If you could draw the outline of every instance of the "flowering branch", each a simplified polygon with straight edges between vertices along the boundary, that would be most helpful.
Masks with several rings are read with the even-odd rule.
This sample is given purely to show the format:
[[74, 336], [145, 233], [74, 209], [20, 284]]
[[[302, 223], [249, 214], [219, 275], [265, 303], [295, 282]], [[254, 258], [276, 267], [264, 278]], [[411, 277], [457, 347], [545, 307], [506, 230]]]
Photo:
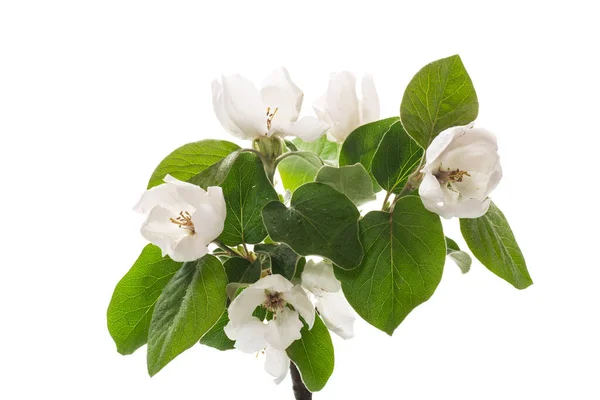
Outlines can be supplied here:
[[[207, 139], [185, 145], [170, 153], [155, 170], [136, 208], [145, 218], [140, 232], [150, 243], [116, 288], [107, 313], [108, 327], [120, 354], [130, 354], [148, 343], [148, 372], [152, 376], [197, 342], [219, 349], [264, 354], [264, 367], [278, 385], [290, 372], [295, 400], [308, 400], [325, 386], [334, 369], [334, 350], [331, 332], [345, 339], [353, 338], [356, 315], [390, 335], [413, 309], [429, 299], [439, 285], [447, 256], [467, 272], [472, 258], [443, 233], [440, 217], [460, 219], [461, 232], [471, 252], [492, 272], [521, 290], [532, 284], [525, 262], [504, 215], [489, 197], [503, 176], [495, 134], [474, 125], [479, 105], [475, 90], [459, 56], [453, 56], [429, 64], [416, 74], [404, 93], [399, 116], [380, 120], [379, 101], [372, 77], [365, 75], [358, 90], [356, 77], [347, 71], [331, 75], [326, 93], [313, 106], [316, 116], [300, 117], [304, 94], [283, 67], [272, 72], [260, 88], [238, 74], [213, 81], [213, 106], [218, 119], [226, 131], [253, 144], [243, 149], [230, 141]], [[381, 210], [361, 213], [363, 205], [376, 199], [381, 190], [386, 192]], [[274, 176], [278, 170], [281, 182], [274, 186]], [[418, 189], [418, 196], [407, 195]]]

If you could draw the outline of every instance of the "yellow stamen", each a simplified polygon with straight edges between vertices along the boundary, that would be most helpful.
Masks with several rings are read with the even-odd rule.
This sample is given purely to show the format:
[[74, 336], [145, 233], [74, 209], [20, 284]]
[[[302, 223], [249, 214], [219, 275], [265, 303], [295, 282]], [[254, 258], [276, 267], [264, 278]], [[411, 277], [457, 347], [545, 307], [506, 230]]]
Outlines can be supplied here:
[[463, 180], [463, 176], [466, 176], [471, 177], [471, 175], [466, 171], [465, 171], [457, 169], [449, 172], [448, 179], [453, 182], [462, 182]]
[[273, 118], [274, 118], [278, 110], [278, 108], [275, 108], [273, 112], [271, 114], [271, 109], [269, 106], [267, 109], [267, 114], [266, 112], [267, 119], [266, 123], [267, 125], [267, 129], [270, 130], [272, 125]]
[[178, 217], [176, 218], [170, 218], [171, 222], [177, 225], [181, 228], [190, 230], [193, 233], [195, 233], [195, 228], [193, 223], [191, 217], [190, 213], [186, 211], [181, 211]]

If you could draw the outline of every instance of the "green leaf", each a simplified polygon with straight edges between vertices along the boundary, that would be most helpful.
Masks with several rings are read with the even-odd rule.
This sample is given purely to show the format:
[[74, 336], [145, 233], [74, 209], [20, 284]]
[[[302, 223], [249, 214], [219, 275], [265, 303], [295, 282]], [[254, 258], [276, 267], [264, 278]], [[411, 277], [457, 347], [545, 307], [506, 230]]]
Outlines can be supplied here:
[[446, 237], [447, 251], [447, 257], [451, 258], [460, 269], [463, 274], [469, 272], [472, 262], [472, 260], [469, 254], [463, 251], [461, 251], [458, 245], [455, 241], [448, 237]]
[[267, 235], [261, 216], [261, 211], [265, 204], [278, 199], [277, 194], [265, 174], [263, 166], [258, 156], [252, 153], [242, 153], [235, 160], [226, 178], [221, 185], [226, 203], [227, 211], [224, 229], [219, 238], [224, 244], [232, 246], [242, 243], [260, 243]]
[[377, 150], [373, 158], [371, 167], [373, 174], [380, 186], [389, 192], [399, 193], [407, 182], [409, 177], [416, 169], [420, 163], [423, 153], [423, 149], [418, 146], [408, 135], [402, 126], [400, 121], [394, 123], [383, 137]]
[[322, 160], [335, 162], [338, 158], [340, 147], [339, 143], [328, 141], [326, 134], [317, 140], [313, 142], [305, 142], [298, 138], [293, 140], [292, 142], [298, 149], [315, 153]]
[[347, 197], [330, 186], [322, 183], [313, 182], [302, 185], [293, 194], [290, 208], [279, 202], [272, 202], [266, 205], [262, 212], [265, 225], [271, 238], [276, 241], [286, 243], [297, 253], [301, 255], [317, 255], [328, 258], [344, 270], [358, 267], [363, 256], [363, 250], [358, 237], [358, 221], [360, 214], [354, 205]]
[[155, 186], [162, 184], [164, 177], [168, 174], [180, 180], [185, 181], [196, 175], [210, 166], [218, 162], [232, 152], [240, 149], [236, 144], [226, 141], [209, 139], [187, 144], [176, 149], [161, 161], [153, 173], [148, 184], [148, 189]]
[[[355, 129], [346, 139], [342, 145], [339, 157], [339, 166], [352, 165], [359, 163], [363, 165], [369, 174], [371, 174], [371, 166], [373, 157], [379, 145], [381, 140], [392, 124], [398, 121], [399, 117], [393, 117], [366, 124]], [[376, 192], [380, 191], [380, 188], [373, 176], [373, 190]]]
[[328, 330], [320, 317], [316, 315], [315, 322], [312, 329], [308, 330], [308, 326], [305, 324], [301, 331], [302, 337], [291, 344], [286, 351], [289, 357], [297, 366], [303, 381], [307, 388], [312, 392], [316, 392], [322, 389], [325, 385], [333, 372], [334, 366], [334, 350], [331, 338]]
[[252, 262], [244, 258], [238, 257], [232, 257], [225, 262], [224, 266], [230, 283], [234, 282], [241, 283], [253, 283], [260, 279], [262, 269], [261, 266], [260, 259]]
[[200, 339], [200, 343], [214, 348], [223, 351], [234, 349], [235, 342], [227, 337], [224, 331], [224, 327], [226, 326], [229, 321], [228, 314], [227, 310], [225, 310], [215, 325]]
[[495, 274], [508, 282], [518, 289], [525, 289], [533, 283], [526, 266], [526, 262], [505, 216], [495, 204], [491, 203], [487, 212], [484, 216], [474, 219], [460, 219], [461, 232], [468, 246], [475, 257], [486, 267]]
[[370, 201], [374, 201], [376, 197], [373, 191], [372, 180], [368, 173], [362, 165], [358, 163], [353, 165], [340, 167], [339, 168], [327, 166], [322, 167], [317, 174], [315, 181], [324, 183], [329, 185], [338, 191], [346, 195], [355, 205], [359, 206]]
[[212, 186], [220, 186], [227, 176], [238, 157], [242, 152], [242, 150], [236, 150], [218, 162], [212, 165], [189, 179], [188, 182], [199, 186], [206, 190], [207, 187]]
[[408, 134], [423, 148], [427, 148], [433, 139], [442, 131], [453, 126], [465, 125], [475, 120], [478, 114], [478, 99], [472, 82], [459, 56], [455, 55], [450, 57], [432, 62], [424, 67], [415, 75], [406, 88], [401, 104], [400, 111], [401, 120]]
[[254, 246], [254, 251], [258, 253], [262, 253], [267, 255], [270, 261], [270, 266], [273, 274], [279, 274], [290, 280], [294, 277], [297, 265], [300, 261], [302, 257], [293, 251], [289, 246], [284, 243], [279, 244], [261, 244]]
[[194, 345], [220, 318], [225, 308], [227, 298], [226, 294], [227, 276], [223, 267], [219, 260], [211, 255], [207, 255], [197, 261], [184, 263], [182, 267], [173, 277], [167, 285], [158, 300], [153, 314], [148, 337], [148, 348], [147, 361], [149, 375], [153, 376], [178, 355]]
[[420, 199], [415, 196], [406, 196], [399, 199], [392, 213], [373, 211], [367, 214], [360, 222], [360, 236], [366, 253], [359, 268], [352, 271], [335, 270], [337, 278], [342, 282], [342, 288], [347, 299], [360, 316], [375, 327], [391, 335], [408, 314], [416, 307], [430, 298], [441, 279], [446, 253], [446, 245], [439, 217], [425, 209]]
[[182, 263], [173, 261], [167, 256], [163, 257], [159, 248], [149, 243], [142, 251], [139, 257], [129, 271], [117, 284], [108, 308], [107, 315], [108, 329], [117, 346], [117, 351], [124, 355], [131, 354], [140, 347], [147, 343], [150, 323], [155, 304], [164, 288], [172, 277], [181, 268]]
[[313, 182], [318, 170], [323, 166], [323, 162], [321, 160], [316, 154], [308, 152], [297, 152], [298, 156], [289, 156], [283, 159], [277, 166], [284, 188], [293, 192], [300, 186], [309, 182]]

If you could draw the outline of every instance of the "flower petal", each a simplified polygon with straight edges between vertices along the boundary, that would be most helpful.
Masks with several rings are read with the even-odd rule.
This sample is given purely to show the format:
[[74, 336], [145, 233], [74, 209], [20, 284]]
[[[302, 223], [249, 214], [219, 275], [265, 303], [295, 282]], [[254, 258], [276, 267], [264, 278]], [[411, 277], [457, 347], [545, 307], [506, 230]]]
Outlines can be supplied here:
[[315, 317], [315, 311], [314, 307], [310, 301], [304, 290], [300, 285], [296, 285], [293, 289], [288, 292], [283, 293], [282, 296], [284, 300], [292, 305], [304, 319], [310, 329], [312, 328], [314, 323]]
[[300, 88], [292, 81], [288, 72], [284, 67], [280, 67], [272, 72], [264, 81], [261, 91], [261, 96], [263, 104], [271, 108], [271, 112], [278, 108], [277, 113], [273, 119], [273, 123], [288, 122], [297, 120], [301, 109], [304, 94]]
[[461, 218], [478, 218], [484, 215], [487, 211], [489, 207], [491, 200], [488, 198], [482, 201], [477, 199], [462, 198], [455, 207], [454, 216]]
[[263, 349], [268, 345], [265, 336], [267, 325], [266, 325], [256, 317], [252, 317], [243, 324], [239, 325], [240, 326], [231, 325], [231, 322], [226, 325], [224, 329], [225, 334], [232, 340], [235, 340], [235, 348], [245, 353], [255, 353]]
[[208, 252], [207, 244], [196, 234], [182, 237], [179, 241], [173, 244], [173, 248], [169, 255], [174, 261], [183, 262], [195, 261], [207, 254]]
[[380, 108], [379, 99], [372, 76], [369, 74], [365, 74], [362, 79], [362, 96], [360, 102], [360, 125], [361, 125], [378, 120], [380, 115]]
[[234, 326], [243, 324], [251, 317], [256, 307], [264, 303], [266, 296], [263, 289], [258, 289], [253, 286], [250, 286], [241, 292], [231, 303], [228, 309], [230, 324]]
[[348, 135], [357, 127], [360, 125], [358, 100], [356, 90], [356, 78], [350, 72], [344, 71], [332, 75], [330, 79], [325, 99], [325, 113], [330, 121], [331, 125], [329, 131], [339, 142], [343, 142]]
[[172, 204], [176, 209], [178, 205], [183, 203], [177, 192], [177, 188], [172, 185], [166, 184], [161, 184], [145, 191], [142, 195], [138, 203], [134, 207], [134, 211], [145, 214], [149, 213], [156, 205]]
[[211, 204], [213, 209], [215, 213], [217, 213], [220, 218], [225, 219], [226, 217], [226, 205], [223, 193], [222, 188], [218, 186], [212, 186], [207, 188], [208, 198], [209, 203]]
[[250, 139], [267, 133], [266, 124], [266, 107], [263, 103], [259, 92], [253, 84], [248, 80], [239, 75], [222, 76], [223, 94], [223, 108], [231, 120], [243, 133], [243, 139]]
[[317, 99], [313, 104], [313, 109], [318, 118], [325, 121], [329, 124], [331, 122], [325, 112], [326, 104], [326, 93], [325, 93]]
[[256, 289], [267, 289], [278, 292], [282, 293], [291, 290], [294, 286], [291, 282], [281, 275], [279, 274], [273, 274], [262, 278], [251, 286], [251, 288]]
[[176, 217], [176, 214], [171, 210], [161, 206], [155, 206], [149, 213], [147, 218], [140, 229], [142, 236], [151, 243], [161, 248], [163, 255], [172, 253], [174, 245], [180, 241], [184, 237], [190, 235], [189, 230], [183, 229], [170, 221], [170, 218]]
[[426, 150], [426, 163], [423, 171], [428, 171], [434, 173], [436, 173], [440, 165], [440, 160], [438, 159], [446, 149], [452, 142], [456, 136], [462, 134], [466, 129], [466, 127], [460, 126], [450, 128], [443, 131], [436, 137], [433, 140]]
[[317, 308], [326, 326], [332, 331], [344, 339], [351, 339], [354, 335], [354, 324], [356, 316], [353, 310], [345, 298], [341, 290], [336, 293], [325, 293], [317, 299]]
[[223, 101], [223, 88], [221, 84], [217, 79], [212, 82], [213, 108], [215, 113], [219, 121], [224, 128], [230, 133], [237, 137], [242, 139], [246, 139], [246, 135], [241, 130], [232, 120], [229, 116], [225, 109]]
[[295, 122], [290, 123], [283, 127], [281, 133], [285, 136], [294, 136], [299, 138], [306, 142], [312, 142], [320, 138], [329, 129], [329, 125], [325, 122], [315, 117], [307, 116]]
[[192, 221], [194, 225], [196, 235], [207, 245], [217, 238], [223, 232], [225, 218], [218, 214], [212, 206], [211, 204], [201, 204], [192, 214]]
[[317, 263], [310, 259], [305, 265], [304, 269], [301, 275], [302, 286], [311, 292], [316, 295], [320, 295], [324, 292], [329, 292], [333, 293], [338, 292], [341, 288], [341, 282], [335, 277], [332, 264], [321, 261]]
[[287, 374], [290, 364], [290, 360], [285, 351], [277, 349], [273, 347], [269, 346], [265, 352], [266, 356], [265, 365], [265, 369], [271, 376], [275, 377], [274, 382], [278, 384], [283, 381]]
[[296, 340], [300, 339], [301, 337], [300, 331], [303, 325], [299, 318], [297, 311], [286, 308], [284, 310], [277, 313], [276, 318], [268, 322], [265, 336], [268, 343], [272, 346], [280, 350], [285, 350]]

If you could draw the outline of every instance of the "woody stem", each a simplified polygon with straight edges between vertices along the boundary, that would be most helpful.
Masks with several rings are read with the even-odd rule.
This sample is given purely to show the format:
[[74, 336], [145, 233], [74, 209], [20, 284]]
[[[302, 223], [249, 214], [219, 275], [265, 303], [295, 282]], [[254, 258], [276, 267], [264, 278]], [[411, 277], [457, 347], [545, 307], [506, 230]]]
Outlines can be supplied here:
[[296, 400], [312, 400], [312, 394], [306, 387], [302, 381], [300, 374], [296, 366], [293, 362], [290, 362], [290, 369], [292, 381], [292, 386], [294, 394]]

